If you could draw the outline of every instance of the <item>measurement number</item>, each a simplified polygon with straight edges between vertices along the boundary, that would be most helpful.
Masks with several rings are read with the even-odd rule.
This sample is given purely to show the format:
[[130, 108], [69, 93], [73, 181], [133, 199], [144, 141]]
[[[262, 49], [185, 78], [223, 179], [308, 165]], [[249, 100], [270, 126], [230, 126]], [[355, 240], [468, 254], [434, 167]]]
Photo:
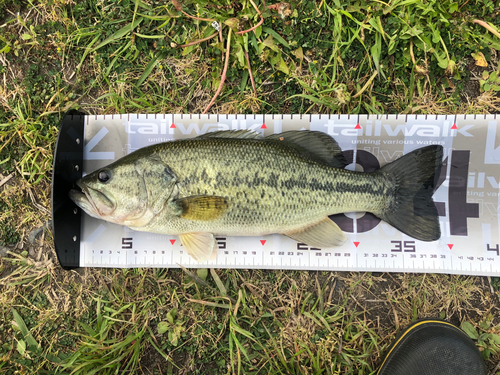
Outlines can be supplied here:
[[487, 244], [487, 251], [491, 251], [496, 252], [496, 255], [499, 256], [500, 256], [500, 251], [499, 244], [496, 244], [496, 247], [490, 247], [490, 244]]
[[122, 238], [122, 249], [133, 249], [133, 238]]
[[394, 244], [394, 248], [391, 249], [391, 252], [415, 252], [416, 250], [415, 245], [415, 241], [391, 241], [391, 244]]

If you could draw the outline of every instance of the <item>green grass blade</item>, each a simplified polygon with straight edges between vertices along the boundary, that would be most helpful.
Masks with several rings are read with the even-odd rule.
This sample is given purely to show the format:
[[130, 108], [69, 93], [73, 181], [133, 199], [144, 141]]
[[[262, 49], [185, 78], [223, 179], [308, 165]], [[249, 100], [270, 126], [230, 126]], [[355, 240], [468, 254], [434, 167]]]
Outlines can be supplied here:
[[80, 62], [77, 67], [78, 71], [81, 67], [83, 62], [87, 56], [91, 51], [94, 51], [91, 48], [94, 44], [95, 43], [99, 40], [100, 36], [101, 35], [98, 35], [94, 37], [94, 38], [89, 44], [87, 48], [85, 50], [80, 61]]
[[119, 30], [107, 38], [102, 42], [90, 51], [93, 52], [112, 42], [121, 38], [134, 30], [143, 20], [143, 18], [138, 18], [133, 22], [123, 27]]
[[25, 340], [27, 341], [29, 350], [35, 352], [40, 352], [40, 346], [38, 343], [31, 334], [28, 329], [24, 321], [14, 308], [12, 308], [12, 312], [14, 317], [14, 320]]
[[280, 36], [277, 32], [272, 29], [268, 27], [263, 27], [263, 31], [271, 35], [281, 44], [288, 48], [290, 48], [290, 46], [287, 41]]
[[210, 271], [211, 274], [221, 294], [221, 296], [225, 297], [227, 294], [226, 288], [225, 287], [221, 280], [214, 269], [211, 268]]
[[140, 86], [146, 79], [159, 61], [157, 56], [154, 56], [151, 60], [146, 67], [144, 71], [140, 77], [137, 83], [137, 86]]
[[253, 340], [254, 340], [254, 335], [248, 331], [238, 326], [232, 319], [230, 323], [230, 325], [231, 329]]
[[135, 33], [135, 36], [143, 38], [152, 39], [161, 39], [165, 38], [165, 35], [148, 35], [137, 33]]

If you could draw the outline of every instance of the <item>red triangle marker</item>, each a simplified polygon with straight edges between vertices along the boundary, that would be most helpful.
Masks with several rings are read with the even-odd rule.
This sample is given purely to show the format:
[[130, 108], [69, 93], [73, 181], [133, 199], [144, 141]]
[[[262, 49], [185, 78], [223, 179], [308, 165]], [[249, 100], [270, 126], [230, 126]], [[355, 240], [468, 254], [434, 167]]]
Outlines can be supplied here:
[[447, 245], [451, 251], [452, 247], [453, 249], [454, 244], [449, 244]]
[[267, 241], [268, 240], [260, 240], [260, 241], [262, 245], [263, 247]]
[[172, 245], [177, 241], [175, 239], [171, 239], [169, 240]]
[[354, 129], [361, 129], [361, 125], [360, 127], [359, 122], [355, 127]]
[[264, 122], [261, 127], [261, 129], [267, 129], [267, 127]]
[[452, 124], [454, 125], [450, 128], [453, 129], [458, 129], [456, 125], [457, 124]]
[[361, 242], [353, 242], [356, 248], [357, 248], [360, 243]]
[[173, 122], [170, 127], [171, 128], [176, 128], [176, 126]]

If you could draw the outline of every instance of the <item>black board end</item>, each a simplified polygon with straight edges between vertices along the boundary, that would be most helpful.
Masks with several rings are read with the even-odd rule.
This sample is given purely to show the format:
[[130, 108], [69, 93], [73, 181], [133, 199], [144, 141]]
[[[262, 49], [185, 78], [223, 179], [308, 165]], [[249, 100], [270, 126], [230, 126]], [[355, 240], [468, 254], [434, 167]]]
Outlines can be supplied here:
[[80, 257], [81, 211], [68, 196], [69, 192], [73, 187], [75, 182], [82, 177], [85, 114], [72, 109], [63, 117], [55, 149], [53, 167], [53, 172], [51, 192], [52, 222], [52, 229], [56, 253], [60, 264], [62, 268], [68, 270], [80, 267]]

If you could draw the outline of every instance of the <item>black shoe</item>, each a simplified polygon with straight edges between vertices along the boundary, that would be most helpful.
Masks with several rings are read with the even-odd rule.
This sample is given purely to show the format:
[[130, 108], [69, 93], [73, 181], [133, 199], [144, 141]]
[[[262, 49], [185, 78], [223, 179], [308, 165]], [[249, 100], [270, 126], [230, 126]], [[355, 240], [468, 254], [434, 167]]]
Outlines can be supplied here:
[[382, 363], [377, 375], [486, 375], [486, 367], [478, 349], [472, 340], [461, 330], [448, 322], [437, 319], [428, 319], [415, 322], [404, 330], [394, 341]]

